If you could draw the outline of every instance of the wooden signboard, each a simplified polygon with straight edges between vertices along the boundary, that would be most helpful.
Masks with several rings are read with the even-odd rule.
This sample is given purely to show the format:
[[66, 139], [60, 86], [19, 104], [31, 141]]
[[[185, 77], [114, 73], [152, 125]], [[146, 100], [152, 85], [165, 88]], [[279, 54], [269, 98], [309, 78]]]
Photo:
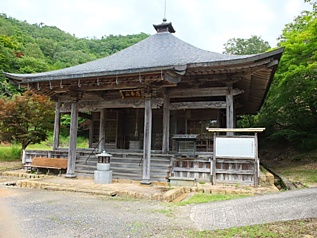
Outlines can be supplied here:
[[142, 98], [142, 96], [143, 98], [142, 93], [140, 89], [133, 89], [129, 90], [120, 90], [120, 92], [122, 99], [137, 98]]
[[216, 148], [215, 153], [216, 153], [215, 157], [228, 158], [244, 158], [255, 159], [257, 155], [256, 150], [256, 141], [254, 137], [216, 137], [215, 140], [215, 144]]

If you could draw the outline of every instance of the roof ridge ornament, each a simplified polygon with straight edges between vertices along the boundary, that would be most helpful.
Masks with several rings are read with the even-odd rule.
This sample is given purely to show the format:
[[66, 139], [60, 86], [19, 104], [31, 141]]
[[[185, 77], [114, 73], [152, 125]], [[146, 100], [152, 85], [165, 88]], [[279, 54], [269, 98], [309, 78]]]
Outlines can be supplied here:
[[171, 22], [168, 23], [166, 18], [164, 16], [163, 21], [161, 24], [153, 24], [153, 26], [157, 32], [157, 33], [166, 32], [174, 33], [176, 32], [174, 28], [173, 27]]

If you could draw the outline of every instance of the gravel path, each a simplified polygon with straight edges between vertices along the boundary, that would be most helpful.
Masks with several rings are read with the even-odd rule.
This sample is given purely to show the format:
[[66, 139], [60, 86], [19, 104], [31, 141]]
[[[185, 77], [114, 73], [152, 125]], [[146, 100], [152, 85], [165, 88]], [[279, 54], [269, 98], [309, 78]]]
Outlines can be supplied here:
[[191, 218], [199, 229], [204, 230], [209, 230], [222, 229], [226, 228], [279, 221], [307, 218], [317, 218], [317, 188], [311, 188], [307, 189], [270, 194], [259, 196], [220, 202], [202, 204], [193, 206], [191, 210]]
[[121, 237], [185, 237], [185, 230], [191, 229], [195, 229], [193, 222], [189, 218], [189, 207], [177, 207], [171, 204], [152, 201], [141, 201], [107, 197], [97, 196], [86, 194], [38, 190], [15, 188], [0, 188], [0, 204], [1, 216], [6, 215], [5, 219], [0, 220], [0, 237], [20, 238], [55, 237]]
[[209, 230], [287, 220], [317, 217], [317, 188], [306, 189], [258, 196], [240, 199], [181, 207], [168, 203], [153, 201], [126, 199], [115, 197], [114, 198], [80, 193], [62, 192], [20, 188], [0, 186], [0, 237], [5, 238], [70, 237], [121, 237], [186, 237], [188, 230]]

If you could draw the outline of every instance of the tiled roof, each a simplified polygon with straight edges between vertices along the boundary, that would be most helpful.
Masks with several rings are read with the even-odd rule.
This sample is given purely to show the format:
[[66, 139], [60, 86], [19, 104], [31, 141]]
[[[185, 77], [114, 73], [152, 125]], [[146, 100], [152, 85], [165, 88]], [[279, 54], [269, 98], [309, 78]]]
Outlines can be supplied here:
[[4, 73], [8, 77], [14, 79], [30, 81], [39, 81], [54, 80], [74, 78], [80, 78], [96, 76], [100, 76], [144, 72], [148, 72], [160, 69], [165, 69], [172, 68], [175, 66], [199, 63], [208, 63], [228, 61], [239, 59], [251, 58], [252, 56], [225, 55], [200, 49], [189, 44], [179, 39], [169, 32], [159, 32], [138, 43], [107, 57], [79, 65], [59, 70], [33, 74], [16, 74]]

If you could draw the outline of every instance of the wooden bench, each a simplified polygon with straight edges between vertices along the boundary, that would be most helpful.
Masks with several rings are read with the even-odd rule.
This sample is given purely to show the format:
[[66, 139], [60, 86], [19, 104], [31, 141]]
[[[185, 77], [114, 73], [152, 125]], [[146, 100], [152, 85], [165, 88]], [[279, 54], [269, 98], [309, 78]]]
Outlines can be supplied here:
[[59, 175], [61, 175], [61, 171], [67, 169], [68, 161], [68, 159], [66, 158], [54, 158], [38, 157], [34, 157], [30, 165], [27, 166], [31, 168], [36, 168], [36, 174], [38, 174], [39, 169], [47, 169], [47, 174], [49, 174], [51, 168], [52, 169], [59, 170]]

